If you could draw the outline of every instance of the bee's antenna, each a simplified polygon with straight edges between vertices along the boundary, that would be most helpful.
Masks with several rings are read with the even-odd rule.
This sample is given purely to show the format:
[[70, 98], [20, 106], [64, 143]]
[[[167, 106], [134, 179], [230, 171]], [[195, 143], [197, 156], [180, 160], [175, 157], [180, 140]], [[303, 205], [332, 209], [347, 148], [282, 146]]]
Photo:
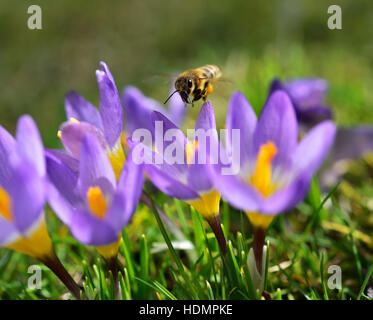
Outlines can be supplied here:
[[177, 92], [179, 92], [179, 90], [175, 90], [175, 91], [171, 93], [165, 101], [164, 104], [166, 104], [173, 95]]

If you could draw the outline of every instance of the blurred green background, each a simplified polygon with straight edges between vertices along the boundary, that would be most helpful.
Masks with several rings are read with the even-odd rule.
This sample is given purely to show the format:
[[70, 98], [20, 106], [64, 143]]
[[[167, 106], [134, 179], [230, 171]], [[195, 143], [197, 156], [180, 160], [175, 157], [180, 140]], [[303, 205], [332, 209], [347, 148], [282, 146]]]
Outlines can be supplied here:
[[[220, 124], [224, 121], [228, 98], [234, 90], [242, 90], [250, 100], [255, 109], [259, 110], [266, 98], [269, 83], [272, 77], [277, 76], [283, 79], [306, 76], [318, 76], [326, 78], [330, 84], [328, 103], [333, 107], [338, 124], [373, 123], [373, 2], [369, 0], [345, 1], [307, 1], [285, 0], [250, 1], [246, 0], [230, 1], [213, 0], [195, 1], [170, 0], [166, 1], [136, 0], [119, 1], [77, 0], [51, 1], [21, 1], [1, 0], [0, 5], [0, 123], [13, 132], [18, 117], [24, 113], [31, 114], [39, 125], [46, 147], [55, 147], [59, 145], [56, 133], [61, 122], [65, 120], [64, 107], [64, 96], [68, 90], [74, 89], [98, 106], [98, 93], [95, 74], [101, 60], [109, 65], [120, 91], [125, 85], [134, 84], [151, 97], [163, 101], [169, 90], [168, 80], [158, 75], [170, 73], [210, 63], [220, 65], [224, 75], [230, 82], [221, 89], [217, 89], [211, 97]], [[42, 7], [42, 30], [28, 30], [27, 25], [27, 9], [33, 3]], [[339, 4], [342, 9], [342, 30], [329, 30], [327, 26], [328, 15], [327, 10], [330, 4]], [[192, 109], [187, 125], [194, 127], [194, 120], [199, 108]]]

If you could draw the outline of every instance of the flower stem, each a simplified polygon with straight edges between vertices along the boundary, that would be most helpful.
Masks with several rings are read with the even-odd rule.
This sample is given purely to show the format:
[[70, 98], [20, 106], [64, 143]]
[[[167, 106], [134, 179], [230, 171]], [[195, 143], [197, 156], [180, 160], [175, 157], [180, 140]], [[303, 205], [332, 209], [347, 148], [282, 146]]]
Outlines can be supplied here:
[[81, 288], [73, 279], [62, 264], [61, 262], [55, 253], [54, 249], [51, 254], [52, 255], [42, 257], [42, 258], [38, 259], [45, 264], [48, 268], [52, 270], [55, 274], [63, 283], [70, 291], [77, 300], [80, 300], [80, 294]]
[[254, 227], [253, 233], [254, 231], [253, 248], [254, 253], [257, 269], [260, 275], [261, 273], [262, 275], [262, 267], [263, 253], [263, 249], [266, 231], [265, 229], [258, 227]]
[[118, 301], [119, 300], [121, 299], [120, 290], [120, 285], [118, 279], [118, 271], [117, 260], [117, 256], [110, 257], [112, 258], [106, 260], [106, 262], [108, 270], [110, 270], [113, 276], [114, 286], [115, 293], [115, 297]]
[[213, 217], [215, 218], [209, 219], [207, 220], [215, 235], [222, 253], [225, 258], [227, 251], [226, 245], [227, 246], [225, 237], [222, 229], [221, 226], [220, 216], [218, 215], [217, 215]]

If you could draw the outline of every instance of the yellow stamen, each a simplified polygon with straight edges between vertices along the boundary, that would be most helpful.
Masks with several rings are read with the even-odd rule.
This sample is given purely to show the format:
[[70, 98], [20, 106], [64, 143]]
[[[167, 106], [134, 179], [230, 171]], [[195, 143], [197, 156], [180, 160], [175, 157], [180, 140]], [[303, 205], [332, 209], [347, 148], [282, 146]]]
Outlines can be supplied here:
[[0, 186], [0, 215], [4, 217], [4, 218], [8, 220], [12, 220], [11, 204], [11, 200], [7, 192]]
[[192, 141], [188, 142], [185, 148], [186, 158], [187, 165], [190, 166], [192, 162], [194, 155], [198, 147], [198, 141]]
[[75, 123], [80, 123], [80, 121], [73, 117], [71, 117], [70, 116], [69, 121]]
[[196, 200], [188, 201], [189, 204], [193, 207], [207, 219], [210, 219], [218, 215], [219, 213], [220, 194], [215, 190], [211, 191], [211, 192], [201, 195], [200, 199]]
[[123, 147], [123, 145], [126, 146], [125, 142], [126, 144], [125, 135], [123, 139], [123, 133], [120, 138], [116, 144], [110, 152], [108, 152], [108, 156], [114, 172], [117, 180], [118, 181], [124, 164], [126, 159]]
[[[250, 179], [250, 183], [265, 197], [267, 197], [275, 190], [275, 186], [272, 184], [271, 177], [271, 164], [273, 159], [277, 153], [277, 148], [273, 142], [268, 142], [260, 147], [259, 153], [257, 159], [256, 167], [254, 172]], [[267, 229], [274, 218], [274, 216], [268, 215], [263, 215], [257, 212], [248, 212], [247, 210], [246, 214], [253, 226], [258, 228]]]
[[87, 198], [89, 207], [92, 213], [96, 215], [97, 217], [101, 219], [105, 217], [106, 212], [107, 208], [107, 203], [101, 190], [100, 187], [96, 186], [97, 187], [89, 187], [87, 194]]
[[274, 191], [271, 185], [271, 164], [274, 157], [277, 153], [277, 148], [273, 142], [268, 142], [260, 147], [259, 153], [257, 159], [256, 169], [255, 169], [254, 173], [250, 179], [250, 181], [262, 195], [266, 197], [270, 195]]
[[[69, 121], [73, 123], [80, 123], [80, 121], [73, 117], [70, 117]], [[62, 131], [60, 130], [58, 130], [57, 135], [57, 136], [60, 140], [62, 137]]]

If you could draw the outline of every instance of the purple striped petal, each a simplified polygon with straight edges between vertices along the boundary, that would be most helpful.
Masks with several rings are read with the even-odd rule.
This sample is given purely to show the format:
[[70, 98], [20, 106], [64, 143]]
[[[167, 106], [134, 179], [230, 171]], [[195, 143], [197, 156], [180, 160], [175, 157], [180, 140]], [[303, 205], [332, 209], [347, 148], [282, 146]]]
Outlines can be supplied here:
[[359, 125], [361, 126], [345, 127], [339, 127], [337, 133], [336, 138], [331, 154], [333, 161], [336, 161], [346, 159], [356, 159], [362, 157], [364, 154], [373, 150], [373, 126], [369, 125]]
[[162, 170], [161, 170], [154, 165], [145, 165], [145, 169], [148, 174], [149, 178], [154, 185], [163, 192], [171, 197], [175, 197], [175, 198], [183, 200], [187, 200], [199, 198], [199, 194], [178, 180], [175, 179], [173, 175]]
[[8, 244], [10, 240], [19, 236], [19, 234], [13, 223], [6, 220], [0, 215], [0, 246], [4, 246]]
[[116, 185], [116, 179], [109, 159], [104, 149], [95, 136], [87, 134], [83, 140], [80, 156], [79, 185], [82, 195], [85, 196], [90, 186], [99, 186], [106, 195], [111, 195]]
[[[163, 158], [163, 162], [170, 164], [175, 168], [182, 174], [186, 174], [188, 168], [186, 163], [185, 150], [188, 141], [183, 132], [172, 122], [165, 116], [161, 112], [154, 111], [152, 114], [152, 119], [154, 130], [153, 140], [155, 144], [155, 147]], [[183, 159], [180, 159], [179, 163], [173, 163], [173, 159], [169, 159], [168, 155], [172, 154], [173, 157], [174, 153], [170, 151], [176, 150], [176, 149], [183, 153]]]
[[330, 121], [324, 121], [309, 131], [305, 137], [300, 142], [294, 155], [294, 167], [291, 169], [296, 178], [301, 175], [312, 177], [312, 176], [320, 166], [331, 148], [336, 132], [336, 127], [334, 123]]
[[45, 152], [45, 154], [47, 154], [56, 158], [61, 162], [71, 169], [74, 173], [77, 173], [79, 170], [79, 161], [68, 154], [67, 154], [65, 150], [55, 149], [46, 149]]
[[26, 115], [19, 118], [17, 126], [16, 138], [18, 147], [18, 153], [28, 161], [33, 164], [37, 171], [40, 176], [45, 176], [45, 166], [44, 151], [43, 146], [39, 132], [35, 123], [33, 119], [30, 116]]
[[142, 94], [140, 90], [133, 86], [129, 86], [124, 89], [122, 95], [123, 99], [123, 103], [125, 115], [125, 131], [131, 135], [135, 130], [139, 128], [143, 128], [147, 129], [151, 132], [153, 131], [153, 127], [151, 118], [151, 114], [153, 110], [158, 109], [155, 101], [149, 99]]
[[273, 215], [284, 213], [292, 208], [304, 199], [308, 191], [310, 183], [311, 176], [306, 175], [299, 177], [293, 181], [287, 186], [283, 189], [279, 190], [267, 198], [261, 197], [259, 201], [259, 213]]
[[[213, 185], [207, 172], [208, 168], [206, 167], [211, 164], [210, 153], [213, 152], [212, 159], [216, 159], [219, 145], [216, 128], [214, 109], [210, 102], [207, 102], [202, 105], [196, 124], [195, 131], [195, 141], [198, 141], [198, 146], [194, 153], [194, 164], [189, 165], [187, 177], [189, 186], [197, 192], [202, 192], [212, 190]], [[198, 136], [200, 131], [206, 138], [202, 141]], [[199, 158], [200, 152], [204, 155]]]
[[278, 152], [273, 161], [273, 168], [280, 167], [285, 169], [289, 166], [292, 154], [294, 153], [297, 145], [298, 131], [297, 122], [294, 108], [288, 95], [283, 91], [277, 89], [269, 98], [263, 110], [257, 125], [254, 137], [255, 150], [257, 153], [261, 145], [270, 141], [274, 142], [277, 148]]
[[100, 114], [98, 110], [88, 101], [86, 100], [75, 91], [70, 91], [65, 98], [65, 108], [67, 119], [74, 118], [82, 122], [86, 122], [91, 124], [103, 130], [103, 127]]
[[[182, 125], [184, 121], [187, 109], [185, 104], [182, 100], [179, 94], [174, 94], [170, 99], [168, 103], [168, 109], [170, 117], [170, 118], [173, 122], [179, 126], [183, 126]], [[170, 94], [175, 90], [172, 86], [170, 93]]]
[[257, 119], [256, 115], [251, 106], [247, 100], [242, 93], [236, 91], [232, 96], [229, 102], [228, 109], [226, 126], [228, 131], [227, 139], [226, 143], [227, 147], [227, 152], [231, 152], [232, 144], [232, 130], [236, 129], [240, 130], [240, 161], [242, 166], [246, 160], [251, 158], [253, 153], [253, 137], [257, 123]]
[[0, 185], [7, 188], [12, 172], [11, 167], [9, 160], [10, 155], [14, 153], [16, 149], [16, 142], [12, 135], [0, 125]]
[[21, 233], [26, 233], [31, 226], [38, 220], [43, 211], [46, 198], [46, 184], [44, 180], [40, 178], [40, 176], [35, 167], [29, 161], [19, 160], [14, 166], [11, 181], [7, 190], [12, 200], [12, 211], [15, 225]]
[[300, 110], [305, 110], [311, 107], [315, 106], [322, 105], [328, 90], [328, 84], [326, 80], [319, 78], [302, 78], [298, 79], [294, 79], [285, 83], [285, 87], [291, 97]]
[[78, 177], [76, 173], [69, 168], [60, 158], [56, 157], [53, 153], [46, 151], [46, 160], [48, 177], [50, 181], [48, 188], [48, 197], [49, 203], [54, 211], [65, 224], [69, 224], [74, 208], [84, 207], [84, 204], [79, 195], [77, 188]]
[[118, 184], [118, 191], [124, 194], [125, 204], [125, 209], [122, 213], [127, 224], [129, 219], [136, 209], [139, 200], [142, 193], [144, 178], [144, 165], [139, 165], [135, 164], [132, 158], [132, 148], [128, 154], [121, 173]]
[[103, 220], [98, 219], [88, 212], [80, 210], [77, 210], [72, 217], [69, 226], [72, 233], [75, 238], [79, 241], [83, 243], [88, 245], [99, 246], [110, 244], [117, 241], [119, 233], [111, 225], [107, 223]]
[[65, 122], [61, 127], [61, 141], [64, 147], [74, 158], [79, 159], [83, 140], [86, 135], [89, 134], [96, 136], [96, 137], [104, 149], [109, 148], [102, 131], [97, 127], [85, 122], [76, 123], [72, 122]]
[[260, 203], [260, 196], [258, 192], [250, 185], [241, 181], [237, 175], [223, 175], [221, 169], [221, 165], [209, 166], [209, 174], [213, 182], [215, 187], [219, 192], [222, 196], [225, 199], [233, 206], [238, 209], [249, 211], [258, 211]]
[[120, 137], [123, 127], [123, 113], [121, 101], [114, 81], [109, 69], [105, 63], [101, 61], [100, 66], [100, 70], [96, 70], [96, 75], [98, 83], [100, 94], [100, 113], [103, 125], [105, 136], [108, 143], [111, 148], [112, 148]]

